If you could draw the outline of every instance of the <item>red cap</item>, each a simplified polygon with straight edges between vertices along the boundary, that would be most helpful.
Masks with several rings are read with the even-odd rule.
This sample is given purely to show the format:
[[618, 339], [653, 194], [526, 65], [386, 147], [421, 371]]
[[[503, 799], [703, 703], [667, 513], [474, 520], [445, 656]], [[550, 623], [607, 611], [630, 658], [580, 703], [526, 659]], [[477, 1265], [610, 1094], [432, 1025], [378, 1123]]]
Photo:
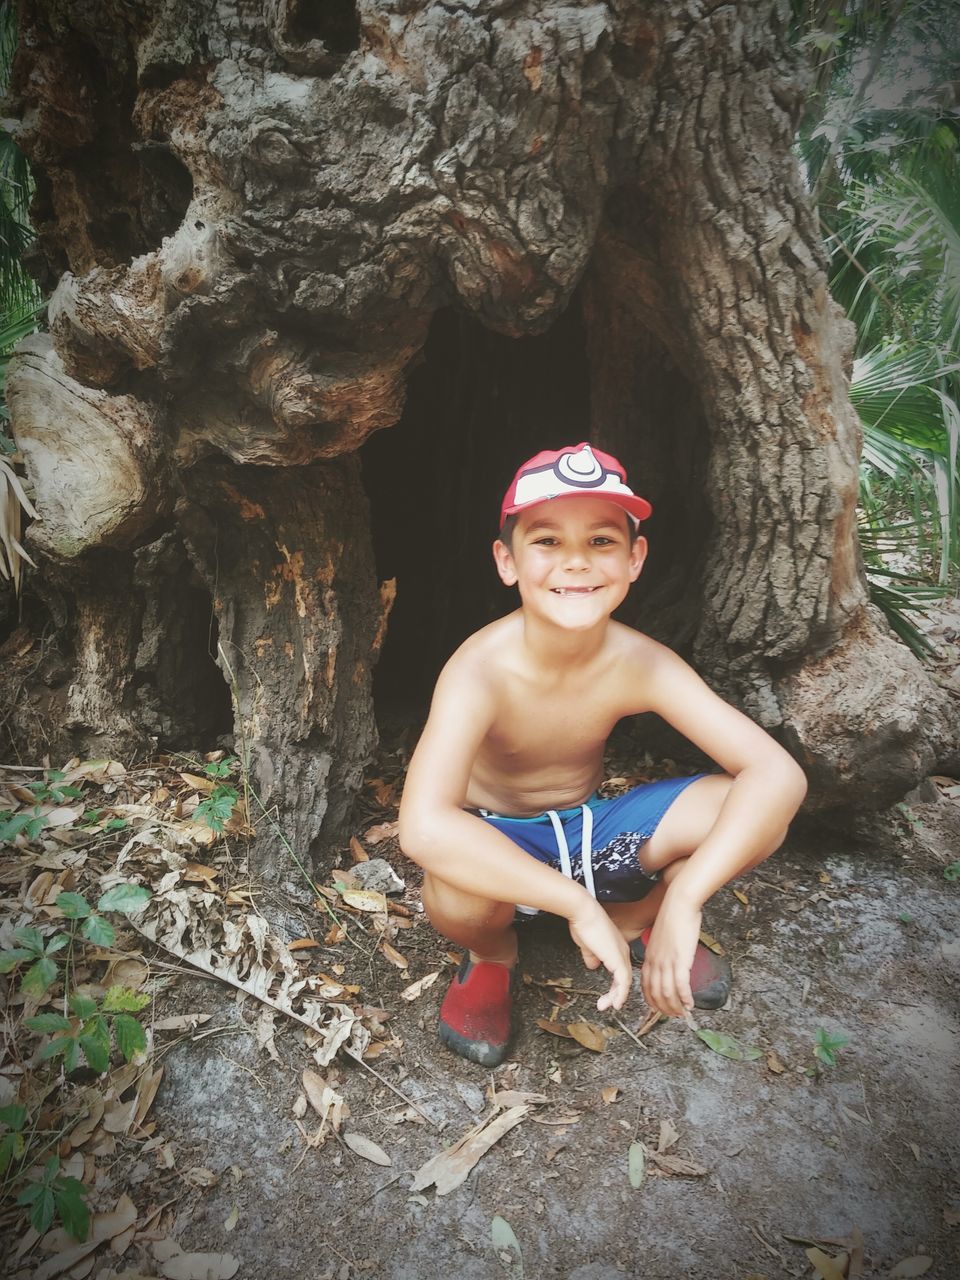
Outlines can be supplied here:
[[625, 470], [615, 458], [586, 443], [582, 443], [555, 451], [544, 451], [531, 458], [520, 467], [505, 495], [501, 509], [500, 528], [508, 517], [542, 502], [563, 497], [586, 496], [598, 497], [624, 509], [638, 522], [649, 517], [653, 508], [645, 499], [633, 493], [626, 483]]

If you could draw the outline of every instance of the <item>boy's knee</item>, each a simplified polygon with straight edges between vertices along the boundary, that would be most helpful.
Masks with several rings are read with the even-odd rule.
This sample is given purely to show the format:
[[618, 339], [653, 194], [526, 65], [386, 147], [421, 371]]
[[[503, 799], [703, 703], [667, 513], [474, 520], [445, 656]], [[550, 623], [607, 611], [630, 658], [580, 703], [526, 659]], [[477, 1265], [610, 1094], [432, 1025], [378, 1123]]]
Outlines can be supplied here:
[[433, 925], [441, 932], [448, 932], [444, 926], [453, 922], [474, 927], [503, 927], [512, 922], [515, 910], [514, 905], [484, 898], [464, 892], [427, 872], [424, 877], [421, 894], [424, 910]]

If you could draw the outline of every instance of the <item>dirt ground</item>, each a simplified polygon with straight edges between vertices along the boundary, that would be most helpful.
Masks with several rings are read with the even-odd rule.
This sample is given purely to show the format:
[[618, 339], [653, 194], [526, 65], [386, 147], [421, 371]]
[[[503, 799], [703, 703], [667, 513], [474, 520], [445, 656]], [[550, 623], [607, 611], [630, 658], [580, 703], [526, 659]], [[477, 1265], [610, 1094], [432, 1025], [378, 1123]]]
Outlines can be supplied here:
[[[775, 1280], [789, 1276], [960, 1276], [960, 1159], [957, 1152], [959, 885], [942, 874], [960, 846], [960, 804], [928, 785], [922, 795], [848, 838], [802, 835], [739, 887], [718, 894], [704, 923], [731, 955], [736, 983], [728, 1006], [697, 1021], [763, 1053], [756, 1061], [734, 1061], [715, 1053], [680, 1021], [663, 1022], [637, 1042], [617, 1026], [602, 1054], [539, 1029], [558, 997], [546, 982], [571, 978], [573, 988], [554, 1020], [604, 1022], [592, 1004], [601, 980], [585, 971], [558, 921], [525, 925], [513, 1056], [493, 1073], [453, 1057], [435, 1039], [436, 1015], [452, 962], [422, 916], [394, 942], [409, 962], [406, 972], [346, 940], [323, 953], [322, 968], [339, 962], [365, 1002], [386, 1009], [396, 1044], [367, 1068], [338, 1061], [332, 1077], [351, 1114], [316, 1150], [305, 1144], [319, 1117], [293, 1115], [304, 1069], [315, 1066], [297, 1024], [276, 1018], [276, 1062], [256, 1043], [256, 1003], [213, 980], [183, 974], [159, 996], [155, 1016], [202, 1011], [211, 1019], [163, 1051], [164, 1078], [152, 1112], [164, 1144], [147, 1155], [130, 1142], [97, 1181], [96, 1198], [108, 1205], [125, 1189], [138, 1207], [166, 1204], [162, 1239], [136, 1241], [121, 1261], [107, 1254], [90, 1273], [104, 1277], [153, 1275], [176, 1248], [231, 1255], [243, 1280], [283, 1277], [486, 1280], [503, 1274], [597, 1280], [639, 1275], [651, 1280]], [[490, 1113], [490, 1085], [547, 1095], [483, 1155], [464, 1182], [446, 1195], [411, 1190], [415, 1170]], [[814, 1069], [818, 1028], [850, 1037], [834, 1065]], [[818, 1246], [828, 1258], [851, 1252], [860, 1232], [864, 1246], [833, 1272], [815, 1272], [805, 1251]], [[352, 1133], [373, 1140], [390, 1159], [389, 1167], [369, 1162], [342, 1140]], [[494, 1248], [490, 1230], [497, 1214], [511, 1225], [521, 1253]], [[646, 1172], [638, 1188], [628, 1178], [628, 1151], [635, 1140], [646, 1148]], [[441, 977], [412, 1002], [399, 997], [409, 983], [439, 969]], [[634, 1032], [647, 1013], [636, 990], [620, 1018]], [[410, 866], [394, 854], [411, 905], [417, 903]]]

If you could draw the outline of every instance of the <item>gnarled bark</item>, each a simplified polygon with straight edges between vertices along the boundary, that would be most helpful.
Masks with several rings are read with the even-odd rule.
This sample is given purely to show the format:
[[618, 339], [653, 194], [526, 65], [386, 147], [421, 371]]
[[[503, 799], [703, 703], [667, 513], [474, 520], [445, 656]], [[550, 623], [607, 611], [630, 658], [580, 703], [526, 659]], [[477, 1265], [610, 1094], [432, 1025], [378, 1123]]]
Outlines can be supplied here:
[[[406, 534], [389, 513], [414, 510], [416, 532], [401, 558], [398, 684], [429, 683], [430, 670], [414, 671], [423, 629], [446, 640], [480, 621], [495, 597], [462, 549], [489, 541], [500, 493], [525, 454], [587, 434], [619, 454], [655, 502], [652, 555], [631, 620], [682, 647], [691, 642], [705, 676], [786, 740], [812, 768], [821, 803], [880, 802], [911, 785], [951, 734], [933, 687], [869, 615], [854, 525], [859, 428], [846, 396], [844, 325], [831, 311], [816, 232], [789, 147], [803, 91], [785, 45], [786, 4], [665, 0], [649, 5], [497, 0], [456, 8], [431, 0], [228, 3], [35, 0], [25, 7], [12, 91], [20, 138], [37, 171], [38, 253], [46, 279], [59, 282], [51, 308], [52, 342], [74, 389], [85, 383], [130, 456], [145, 431], [158, 456], [152, 515], [164, 518], [170, 495], [182, 495], [164, 530], [144, 518], [103, 524], [72, 551], [86, 565], [98, 541], [142, 557], [153, 538], [181, 533], [212, 596], [222, 645], [239, 655], [237, 711], [265, 797], [285, 807], [305, 843], [336, 828], [374, 738], [369, 673], [381, 627], [371, 535], [354, 454], [377, 504], [376, 552], [385, 564]], [[65, 518], [51, 471], [31, 464], [41, 518], [33, 545]], [[15, 404], [14, 429], [26, 441], [37, 438], [45, 392]], [[138, 704], [158, 723], [157, 662], [143, 657]], [[843, 710], [872, 764], [853, 769]], [[395, 447], [367, 438], [384, 428], [397, 433]]]

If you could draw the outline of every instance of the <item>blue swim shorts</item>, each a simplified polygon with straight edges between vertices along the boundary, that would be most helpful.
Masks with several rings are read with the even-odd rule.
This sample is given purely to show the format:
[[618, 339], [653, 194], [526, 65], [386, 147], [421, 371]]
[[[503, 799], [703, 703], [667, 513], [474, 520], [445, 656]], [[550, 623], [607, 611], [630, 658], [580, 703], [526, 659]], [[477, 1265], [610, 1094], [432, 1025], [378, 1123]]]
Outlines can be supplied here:
[[[688, 777], [662, 780], [638, 786], [622, 795], [605, 800], [595, 793], [584, 805], [524, 818], [502, 816], [483, 809], [472, 811], [508, 836], [526, 852], [584, 886], [600, 902], [627, 902], [640, 900], [655, 887], [660, 872], [643, 870], [640, 849], [651, 837], [671, 804], [688, 785], [707, 775], [699, 774]], [[518, 906], [518, 912], [529, 915], [538, 914], [535, 908]]]

